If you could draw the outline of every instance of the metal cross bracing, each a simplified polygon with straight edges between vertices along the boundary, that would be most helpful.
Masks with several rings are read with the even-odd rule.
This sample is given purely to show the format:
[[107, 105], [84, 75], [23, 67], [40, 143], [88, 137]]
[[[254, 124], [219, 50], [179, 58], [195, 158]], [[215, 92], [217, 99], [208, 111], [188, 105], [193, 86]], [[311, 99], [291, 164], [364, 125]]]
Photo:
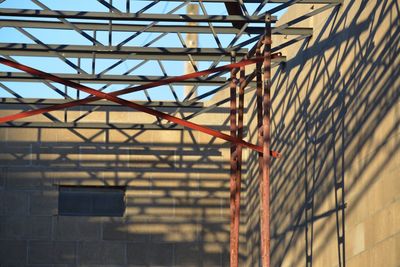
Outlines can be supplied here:
[[[13, 67], [0, 72], [0, 87], [4, 94], [0, 94], [2, 105], [27, 105], [30, 110], [0, 118], [0, 127], [55, 127], [66, 128], [72, 131], [76, 128], [123, 129], [181, 129], [185, 127], [203, 132], [231, 143], [230, 202], [231, 207], [230, 262], [232, 267], [239, 267], [239, 229], [242, 146], [259, 152], [260, 177], [261, 259], [263, 267], [270, 266], [269, 243], [269, 179], [270, 157], [280, 157], [279, 153], [270, 149], [270, 90], [271, 68], [285, 62], [286, 57], [279, 53], [281, 49], [312, 36], [312, 28], [296, 27], [296, 24], [339, 4], [342, 0], [193, 0], [121, 1], [91, 0], [95, 8], [84, 10], [72, 10], [67, 0], [64, 9], [46, 5], [39, 0], [31, 0], [37, 8], [30, 8], [8, 5], [9, 1], [1, 1], [0, 6], [0, 28], [19, 33], [19, 38], [0, 37], [0, 63]], [[86, 116], [103, 107], [116, 107], [120, 105], [128, 107], [156, 116], [153, 124], [89, 123], [81, 122]], [[230, 135], [223, 133], [224, 128], [217, 129], [192, 123], [190, 119], [218, 108], [230, 101]], [[257, 97], [258, 145], [244, 141], [244, 94], [255, 93]], [[278, 19], [276, 14], [295, 4], [317, 5], [313, 10], [281, 25], [275, 24]], [[45, 92], [42, 98], [32, 99], [17, 87], [26, 82], [31, 86], [46, 86], [59, 99], [48, 99]], [[26, 65], [42, 59], [57, 61], [57, 72], [42, 67], [44, 72]], [[195, 33], [205, 40], [201, 47], [190, 48], [183, 37], [188, 33]], [[68, 110], [80, 105], [87, 105], [87, 111], [72, 121], [68, 121]], [[203, 105], [203, 101], [223, 90], [229, 90], [230, 97]], [[190, 62], [195, 72], [188, 74], [176, 72], [176, 64], [183, 66], [183, 62]], [[201, 15], [184, 15], [184, 8], [190, 4], [198, 4]], [[28, 116], [42, 114], [55, 123], [29, 121]], [[292, 36], [285, 42], [271, 45], [273, 35]], [[65, 118], [63, 122], [51, 115], [51, 111], [65, 109]], [[118, 96], [135, 92], [144, 92], [141, 96], [135, 95], [136, 99], [123, 99]], [[190, 93], [183, 95], [182, 85], [193, 85]], [[57, 33], [67, 33], [65, 38], [51, 38], [52, 32]], [[254, 65], [255, 72], [247, 73], [246, 65]], [[191, 107], [192, 113], [188, 115], [181, 111]], [[172, 108], [170, 112], [161, 112], [159, 108]], [[93, 89], [90, 84], [101, 85], [99, 89]], [[205, 86], [214, 86], [212, 89], [200, 90]], [[78, 40], [67, 38], [74, 33]], [[56, 83], [66, 86], [61, 89]], [[151, 68], [143, 68], [151, 63]], [[113, 85], [120, 85], [116, 90]]]

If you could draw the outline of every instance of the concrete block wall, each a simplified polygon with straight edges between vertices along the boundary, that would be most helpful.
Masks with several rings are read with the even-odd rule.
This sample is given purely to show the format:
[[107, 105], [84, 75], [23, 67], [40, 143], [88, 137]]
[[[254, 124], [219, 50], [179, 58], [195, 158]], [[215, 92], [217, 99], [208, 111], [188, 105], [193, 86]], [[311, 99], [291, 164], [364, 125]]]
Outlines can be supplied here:
[[[271, 186], [272, 266], [343, 266], [339, 262], [345, 260], [347, 266], [400, 266], [399, 206], [399, 124], [400, 118], [399, 95], [399, 13], [396, 1], [344, 1], [340, 8], [329, 10], [296, 26], [314, 27], [314, 37], [282, 51], [288, 58], [287, 65], [273, 71], [273, 149], [281, 151], [285, 157], [273, 161]], [[28, 129], [0, 128], [0, 266], [222, 266], [229, 266], [229, 146], [223, 142], [197, 132], [176, 130], [162, 131], [34, 128]], [[123, 218], [57, 216], [58, 184], [65, 185], [127, 185], [127, 210]], [[257, 154], [244, 149], [244, 171], [240, 244], [240, 266], [260, 266], [259, 231], [258, 167]], [[86, 117], [82, 122], [114, 122], [151, 123], [153, 118], [119, 108], [102, 108]], [[246, 111], [245, 124], [248, 128], [247, 139], [255, 144], [257, 139], [254, 93], [246, 94]], [[228, 107], [224, 106], [215, 111], [196, 117], [193, 121], [217, 128], [227, 123]], [[290, 8], [280, 23], [290, 20], [291, 16], [314, 10], [320, 6], [303, 4]], [[86, 107], [68, 111], [68, 119], [72, 120], [87, 112]], [[16, 112], [15, 107], [0, 105], [2, 115]], [[63, 121], [64, 112], [52, 112], [53, 116]], [[44, 116], [35, 116], [32, 121], [49, 121]], [[215, 96], [214, 101], [227, 97], [226, 92]], [[283, 42], [285, 37], [273, 39], [275, 43]]]
[[[0, 267], [23, 266], [52, 266], [56, 267], [74, 266], [229, 266], [229, 144], [194, 131], [172, 130], [121, 130], [33, 128], [11, 128], [0, 128], [1, 141], [0, 160]], [[112, 185], [126, 186], [126, 211], [123, 217], [78, 217], [58, 216], [58, 185]], [[107, 117], [110, 123], [124, 122], [152, 123], [155, 119], [124, 108], [103, 107], [82, 122], [102, 122]], [[195, 119], [199, 122], [220, 129], [229, 129], [220, 122], [226, 120], [227, 114], [210, 113]], [[24, 106], [1, 105], [1, 114], [19, 112]], [[68, 118], [72, 120], [85, 112], [87, 107], [68, 110]], [[51, 114], [61, 120], [64, 112], [55, 112]], [[33, 121], [49, 121], [42, 116], [36, 116]], [[225, 111], [226, 107], [221, 107], [218, 112]], [[192, 110], [182, 110], [187, 114]]]
[[[399, 137], [400, 113], [400, 89], [399, 56], [400, 42], [398, 1], [350, 1], [344, 0], [342, 6], [332, 10], [328, 10], [295, 26], [314, 27], [313, 37], [288, 48], [282, 52], [289, 58], [287, 64], [275, 70], [273, 74], [272, 107], [273, 111], [272, 148], [283, 153], [283, 159], [273, 160], [271, 186], [271, 254], [272, 266], [341, 266], [400, 267], [400, 167]], [[247, 234], [249, 250], [248, 266], [259, 266], [259, 228], [257, 211], [259, 198], [247, 201]], [[251, 154], [248, 163], [249, 175], [247, 181], [247, 190], [257, 193], [258, 189], [256, 178], [257, 154]], [[319, 5], [304, 5], [292, 6], [279, 22], [284, 23], [299, 15], [318, 9]], [[286, 37], [274, 38], [275, 43], [283, 42]]]

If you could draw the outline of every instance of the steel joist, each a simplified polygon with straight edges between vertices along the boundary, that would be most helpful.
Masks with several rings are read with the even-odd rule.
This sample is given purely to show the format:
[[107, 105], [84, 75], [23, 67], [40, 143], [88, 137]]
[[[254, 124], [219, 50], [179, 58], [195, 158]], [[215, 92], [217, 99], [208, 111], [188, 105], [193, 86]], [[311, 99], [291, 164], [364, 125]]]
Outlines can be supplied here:
[[[129, 92], [127, 89], [122, 90], [110, 94], [104, 93], [88, 87], [41, 71], [0, 57], [0, 63], [26, 72], [39, 77], [68, 86], [95, 96], [90, 99], [88, 98], [40, 109], [32, 110], [0, 118], [0, 123], [8, 122], [17, 119], [30, 116], [70, 107], [101, 99], [105, 99], [134, 109], [177, 124], [196, 130], [233, 143], [247, 147], [262, 153], [262, 147], [246, 142], [212, 129], [175, 117], [130, 101], [117, 97], [117, 95]], [[221, 71], [227, 69], [231, 69], [246, 65], [252, 64], [263, 59], [257, 58], [252, 60], [245, 60], [241, 62], [214, 68], [213, 72]], [[184, 79], [192, 76], [209, 74], [210, 70], [207, 70], [186, 75], [183, 76], [178, 77], [175, 79]], [[275, 151], [270, 151], [271, 155], [274, 157], [280, 157], [279, 153]], [[127, 88], [133, 91], [138, 91], [139, 86], [135, 88], [137, 89]], [[161, 80], [158, 84], [162, 82]]]
[[[63, 58], [71, 57], [78, 59], [93, 58], [93, 66], [96, 58], [102, 59], [117, 58], [121, 59], [114, 67], [128, 59], [156, 60], [162, 68], [160, 60], [207, 61], [214, 60], [210, 69], [176, 77], [166, 77], [148, 76], [144, 79], [138, 76], [123, 77], [105, 74], [111, 67], [98, 75], [80, 72], [79, 62], [75, 69], [79, 71], [75, 74], [50, 75], [6, 59], [0, 59], [1, 63], [18, 68], [31, 74], [9, 72], [0, 74], [0, 80], [26, 81], [48, 79], [88, 93], [94, 96], [69, 102], [65, 100], [48, 102], [39, 108], [0, 118], [0, 123], [61, 109], [84, 105], [114, 105], [114, 102], [170, 121], [174, 123], [164, 127], [168, 129], [176, 125], [190, 128], [231, 142], [231, 184], [230, 188], [231, 206], [231, 267], [239, 267], [239, 245], [240, 197], [242, 145], [259, 152], [260, 181], [261, 255], [263, 267], [270, 267], [269, 220], [269, 177], [271, 157], [279, 157], [280, 154], [270, 149], [270, 76], [271, 62], [279, 63], [286, 59], [280, 55], [271, 53], [308, 37], [312, 35], [312, 29], [295, 27], [297, 23], [341, 3], [341, 0], [272, 0], [268, 1], [250, 0], [191, 0], [200, 4], [204, 2], [225, 3], [230, 15], [183, 15], [172, 12], [165, 14], [131, 13], [127, 2], [126, 12], [121, 12], [113, 6], [104, 1], [111, 12], [82, 12], [53, 10], [15, 9], [0, 9], [0, 27], [13, 27], [31, 39], [35, 44], [0, 44], [0, 53], [6, 57], [17, 55], [30, 56], [49, 56]], [[229, 71], [231, 76], [230, 87], [231, 117], [231, 131], [230, 135], [188, 121], [153, 109], [143, 103], [133, 103], [117, 97], [121, 95], [144, 90], [162, 85], [196, 83], [210, 85], [227, 83], [219, 76], [200, 78], [215, 73], [225, 73]], [[157, 41], [158, 36], [142, 47], [125, 46], [128, 42], [144, 32], [167, 34], [171, 32], [178, 34], [187, 33], [212, 34], [219, 47], [210, 49], [206, 48], [189, 49], [183, 40], [181, 48], [167, 48], [149, 47]], [[256, 76], [257, 112], [259, 136], [257, 145], [243, 141], [243, 102], [244, 88]], [[30, 36], [25, 28], [74, 30], [94, 42], [84, 46], [44, 44]], [[276, 18], [268, 15], [294, 4], [325, 4], [309, 13], [279, 26], [271, 27]], [[117, 83], [132, 82], [141, 85], [106, 94], [72, 81]], [[244, 3], [258, 3], [262, 6], [268, 2], [283, 4], [262, 14], [256, 12], [251, 15], [242, 13]], [[235, 41], [245, 34], [257, 35], [238, 44], [233, 41], [224, 49], [220, 44], [218, 34], [236, 34]], [[271, 49], [271, 34], [296, 35], [296, 37]], [[110, 124], [103, 128], [149, 129], [162, 128], [164, 126], [124, 125]], [[112, 40], [112, 32], [132, 32], [132, 36], [116, 45]], [[170, 107], [178, 108], [188, 106], [201, 109], [202, 105], [196, 102], [196, 98], [189, 101], [177, 102]], [[108, 45], [104, 45], [95, 37], [101, 31], [110, 33]], [[235, 60], [245, 59], [235, 63], [216, 68], [220, 61], [229, 61], [232, 51], [235, 51]], [[256, 75], [246, 77], [244, 66], [256, 63]], [[61, 127], [101, 127], [101, 125], [82, 125], [65, 122]], [[182, 25], [188, 22], [199, 22], [204, 24], [195, 26]], [[150, 102], [152, 106], [162, 107], [162, 102]], [[181, 3], [183, 7], [189, 1], [183, 0], [172, 0]], [[243, 47], [256, 43], [249, 51]], [[40, 123], [33, 123], [31, 127], [43, 127]], [[13, 103], [22, 104], [18, 97]], [[30, 127], [17, 121], [16, 125]], [[223, 23], [230, 23], [235, 27], [228, 27]], [[106, 104], [101, 99], [114, 101]], [[170, 24], [158, 25], [160, 21]], [[31, 104], [41, 104], [31, 100]], [[241, 79], [236, 83], [238, 74]], [[94, 35], [88, 37], [88, 31]], [[26, 20], [18, 21], [22, 17]]]

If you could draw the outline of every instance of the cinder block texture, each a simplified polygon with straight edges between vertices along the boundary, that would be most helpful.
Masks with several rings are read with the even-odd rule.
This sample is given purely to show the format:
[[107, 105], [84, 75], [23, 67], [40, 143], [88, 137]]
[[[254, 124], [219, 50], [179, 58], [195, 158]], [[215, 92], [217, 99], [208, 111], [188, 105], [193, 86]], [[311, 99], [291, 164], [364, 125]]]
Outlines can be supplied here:
[[[313, 36], [281, 50], [287, 58], [286, 65], [272, 69], [272, 149], [280, 151], [284, 157], [272, 160], [270, 197], [271, 239], [271, 266], [303, 266], [324, 267], [347, 266], [356, 267], [400, 267], [400, 209], [400, 151], [400, 97], [398, 1], [356, 1], [344, 0], [342, 6], [326, 10], [293, 26], [313, 28]], [[0, 127], [0, 267], [73, 267], [77, 266], [94, 267], [166, 267], [229, 266], [229, 228], [230, 222], [229, 195], [230, 144], [197, 131], [181, 130], [61, 129]], [[58, 185], [126, 186], [126, 210], [123, 217], [83, 217], [58, 215]], [[239, 266], [248, 267], [260, 266], [259, 179], [258, 153], [243, 148], [243, 171]], [[83, 119], [82, 123], [96, 122], [153, 123], [155, 118], [123, 107], [101, 107]], [[195, 117], [192, 121], [229, 132], [229, 104], [224, 105]], [[246, 140], [256, 145], [258, 135], [255, 91], [249, 91], [245, 97]], [[301, 4], [289, 8], [278, 23], [283, 24], [300, 15], [315, 12], [323, 5]], [[0, 104], [0, 115], [22, 111], [22, 107]], [[227, 91], [223, 90], [206, 103], [205, 107], [228, 98]], [[84, 114], [88, 106], [69, 110], [68, 118], [72, 120]], [[273, 36], [274, 46], [287, 42], [289, 36]], [[185, 116], [199, 110], [192, 107], [178, 110]], [[51, 113], [58, 118], [63, 118], [64, 111]], [[177, 109], [163, 108], [164, 112], [175, 113]], [[40, 121], [48, 119], [37, 115], [33, 120]]]
[[1, 265], [12, 264], [25, 264], [27, 259], [27, 241], [21, 240], [0, 240], [0, 261]]
[[57, 214], [58, 196], [58, 195], [57, 191], [53, 190], [52, 191], [48, 190], [38, 193], [34, 193], [30, 194], [30, 214], [33, 215], [44, 215], [48, 216], [55, 215]]
[[121, 242], [79, 242], [79, 259], [81, 264], [121, 264], [121, 265], [126, 263], [126, 244]]
[[1, 202], [0, 214], [7, 215], [27, 215], [29, 211], [29, 194], [23, 191], [7, 190], [2, 190], [0, 196], [0, 204]]
[[101, 219], [96, 218], [82, 217], [77, 217], [59, 216], [54, 219], [54, 237], [56, 240], [65, 241], [95, 240], [98, 241], [102, 240], [101, 231]]
[[30, 241], [28, 245], [28, 262], [31, 264], [76, 264], [76, 242], [52, 241]]
[[[104, 133], [100, 130], [80, 130], [73, 135], [70, 130], [44, 129], [40, 135], [40, 142], [31, 140], [37, 131], [29, 129], [23, 133], [7, 135], [7, 145], [0, 153], [4, 154], [2, 172], [3, 178], [0, 190], [0, 241], [17, 243], [9, 248], [16, 252], [1, 255], [3, 262], [23, 266], [83, 266], [87, 267], [96, 266], [226, 266], [226, 262], [229, 222], [229, 174], [227, 146], [212, 143], [202, 146], [196, 132], [191, 134], [178, 130], [165, 132], [132, 130], [126, 131], [108, 130]], [[58, 216], [58, 185], [67, 185], [126, 186], [126, 210], [123, 217], [94, 217]], [[21, 165], [6, 163], [15, 160], [16, 149], [11, 145], [23, 141], [31, 150], [18, 149], [18, 155], [21, 159]], [[23, 257], [17, 256], [24, 249]], [[93, 120], [98, 115], [92, 114]]]
[[[394, 32], [400, 16], [396, 10], [397, 1], [343, 1], [341, 6], [320, 13], [295, 25], [299, 27], [313, 27], [313, 36], [308, 40], [299, 42], [281, 50], [288, 58], [284, 68], [275, 68], [272, 77], [272, 146], [284, 155], [281, 159], [273, 160], [271, 172], [271, 266], [382, 266], [399, 267], [400, 262], [395, 251], [395, 237], [400, 233], [394, 222], [400, 220], [396, 217], [399, 195], [399, 123], [400, 119], [399, 90], [400, 85], [398, 44], [399, 32]], [[251, 168], [247, 180], [249, 197], [246, 206], [248, 217], [247, 224], [248, 256], [245, 263], [249, 266], [259, 266], [259, 206], [257, 172]], [[302, 14], [317, 12], [322, 5], [297, 5], [290, 8], [279, 20], [278, 25], [286, 23]], [[256, 122], [254, 118], [249, 127], [253, 142], [257, 141]], [[247, 164], [257, 167], [257, 153], [250, 153]], [[287, 37], [273, 36], [273, 45], [281, 43]]]

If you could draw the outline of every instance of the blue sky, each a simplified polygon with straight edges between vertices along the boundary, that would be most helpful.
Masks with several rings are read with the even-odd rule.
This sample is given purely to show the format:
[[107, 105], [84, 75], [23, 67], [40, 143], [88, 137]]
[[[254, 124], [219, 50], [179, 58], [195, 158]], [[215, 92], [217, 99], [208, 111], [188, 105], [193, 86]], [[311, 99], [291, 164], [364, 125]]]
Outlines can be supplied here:
[[[48, 44], [92, 45], [90, 41], [73, 30], [58, 30], [30, 29], [26, 29], [26, 31], [41, 41]], [[41, 70], [53, 73], [76, 73], [76, 71], [56, 57], [43, 57], [39, 59], [35, 57], [13, 57], [15, 60]], [[91, 11], [108, 11], [108, 9], [96, 0], [41, 0], [41, 2], [51, 9], [58, 10]], [[2, 83], [24, 97], [41, 98], [59, 98], [62, 97], [42, 83], [14, 82], [4, 82]], [[35, 43], [13, 27], [0, 28], [0, 43]], [[163, 74], [160, 67], [156, 61], [150, 61], [130, 74], [135, 75], [147, 75], [162, 76]], [[13, 8], [42, 9], [30, 0], [6, 0], [0, 4], [0, 8]], [[150, 46], [156, 47], [182, 47], [177, 34], [168, 34]], [[164, 86], [149, 90], [153, 100], [173, 100], [173, 96], [168, 86]], [[184, 71], [184, 63], [174, 61], [162, 61], [169, 76], [182, 75]], [[145, 12], [164, 14], [178, 6], [180, 2], [160, 2]], [[161, 33], [143, 33], [128, 43], [127, 46], [143, 46]], [[223, 3], [205, 3], [206, 10], [209, 15], [223, 15], [227, 13]], [[135, 60], [128, 60], [106, 74], [122, 74], [141, 61]], [[218, 47], [212, 35], [203, 35], [199, 36], [199, 47]], [[97, 59], [96, 68], [96, 73], [100, 72], [118, 60]], [[152, 1], [130, 1], [131, 12], [137, 12]], [[113, 46], [129, 37], [132, 33], [116, 32], [113, 35]], [[98, 32], [96, 37], [103, 45], [108, 45], [108, 32]], [[224, 48], [229, 45], [234, 35], [218, 35]], [[113, 0], [113, 5], [122, 11], [126, 10], [126, 0]], [[90, 73], [91, 65], [91, 59], [81, 59], [81, 68]], [[142, 92], [138, 92], [124, 97], [129, 99], [144, 100], [146, 95]], [[129, 85], [116, 84], [106, 87], [105, 93], [124, 88]], [[174, 86], [181, 101], [183, 98], [183, 86]], [[259, 4], [245, 4], [250, 14], [257, 8]], [[211, 62], [199, 62], [199, 69], [206, 69], [210, 66]], [[0, 71], [6, 71], [19, 72], [17, 70], [0, 65]], [[9, 93], [0, 88], [0, 97], [12, 97]], [[203, 86], [199, 90], [199, 94], [215, 88]], [[96, 89], [102, 88], [102, 84], [85, 84]], [[173, 13], [178, 14], [185, 13], [186, 6]], [[75, 90], [67, 89], [71, 96], [76, 96]], [[268, 4], [261, 12], [271, 8], [275, 5]], [[53, 83], [57, 88], [64, 90], [64, 86]], [[244, 36], [238, 41], [247, 40], [250, 36]], [[86, 31], [89, 35], [93, 36], [93, 31]], [[138, 24], [145, 24], [149, 22], [134, 22]], [[77, 59], [70, 59], [73, 63], [77, 63]], [[20, 18], [24, 20], [33, 18]], [[217, 24], [221, 26], [230, 24]], [[81, 97], [85, 95], [81, 93]]]

